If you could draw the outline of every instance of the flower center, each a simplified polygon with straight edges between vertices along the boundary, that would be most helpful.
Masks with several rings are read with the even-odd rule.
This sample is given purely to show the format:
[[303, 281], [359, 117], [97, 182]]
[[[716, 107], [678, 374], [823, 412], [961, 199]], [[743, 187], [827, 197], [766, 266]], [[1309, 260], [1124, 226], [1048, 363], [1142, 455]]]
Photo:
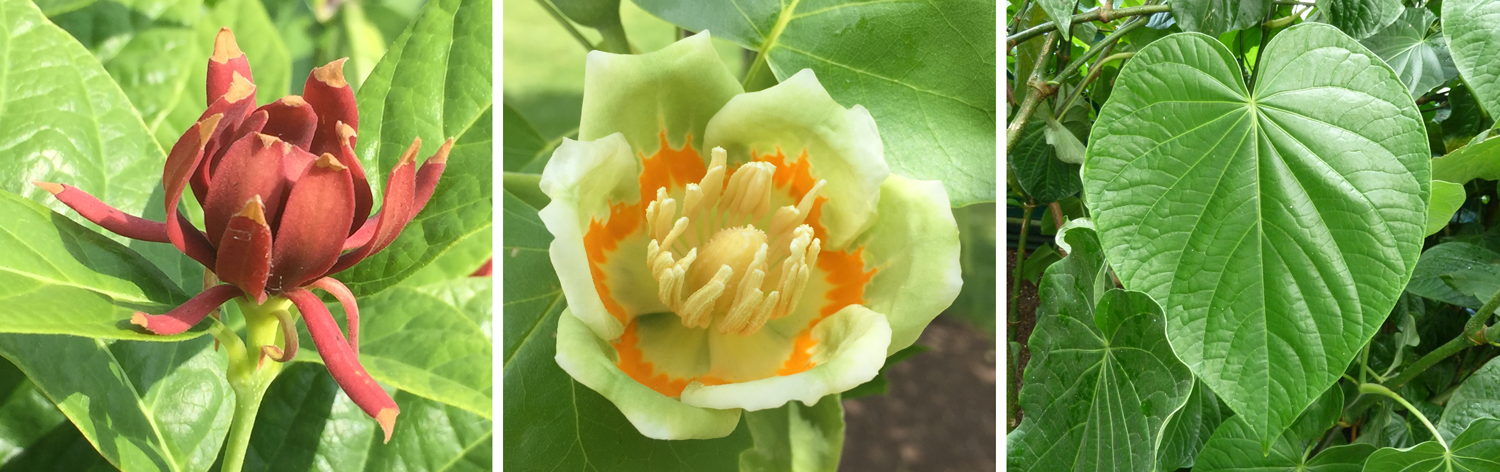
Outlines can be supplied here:
[[[713, 148], [710, 168], [699, 183], [686, 185], [683, 208], [679, 217], [676, 200], [668, 196], [665, 186], [657, 190], [657, 198], [646, 207], [647, 232], [651, 238], [645, 259], [659, 287], [658, 299], [680, 316], [685, 327], [707, 328], [714, 324], [720, 333], [747, 335], [758, 331], [766, 322], [792, 313], [801, 297], [822, 245], [804, 221], [825, 182], [820, 180], [796, 205], [783, 206], [770, 213], [774, 165], [756, 161], [742, 165], [725, 184], [727, 154], [722, 148]], [[756, 228], [756, 222], [768, 226], [766, 231]], [[772, 272], [769, 267], [779, 262], [779, 269]], [[703, 234], [712, 234], [704, 244]]]

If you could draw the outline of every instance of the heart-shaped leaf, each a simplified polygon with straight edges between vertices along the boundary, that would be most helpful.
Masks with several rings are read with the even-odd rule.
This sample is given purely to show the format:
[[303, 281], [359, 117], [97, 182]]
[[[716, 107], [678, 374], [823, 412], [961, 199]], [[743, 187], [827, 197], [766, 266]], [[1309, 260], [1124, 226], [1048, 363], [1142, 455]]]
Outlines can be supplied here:
[[1268, 454], [1262, 454], [1257, 433], [1242, 420], [1236, 417], [1225, 422], [1208, 441], [1193, 470], [1211, 472], [1361, 472], [1366, 459], [1377, 449], [1369, 444], [1354, 444], [1331, 447], [1309, 458], [1307, 444], [1284, 437], [1275, 442]]
[[1158, 469], [1168, 471], [1192, 467], [1205, 444], [1224, 421], [1233, 415], [1232, 410], [1222, 404], [1209, 388], [1196, 381], [1185, 405], [1174, 414], [1162, 436], [1162, 441], [1158, 451]]
[[1172, 16], [1183, 31], [1198, 32], [1216, 36], [1223, 33], [1248, 28], [1258, 24], [1265, 19], [1272, 5], [1272, 0], [1177, 0], [1171, 2]]
[[[1456, 276], [1460, 279], [1471, 279], [1465, 284], [1472, 284], [1482, 280], [1493, 280], [1500, 285], [1500, 254], [1478, 245], [1464, 242], [1450, 242], [1435, 246], [1422, 253], [1406, 291], [1426, 298], [1475, 309], [1482, 307], [1483, 301], [1475, 295], [1451, 286]], [[1487, 293], [1494, 294], [1493, 288]]]
[[1467, 429], [1450, 443], [1446, 449], [1436, 441], [1425, 442], [1406, 449], [1383, 448], [1370, 455], [1363, 470], [1367, 472], [1402, 472], [1481, 471], [1496, 470], [1496, 458], [1500, 456], [1500, 419], [1485, 418], [1472, 422]]
[[1437, 21], [1436, 15], [1426, 8], [1416, 7], [1406, 9], [1399, 18], [1376, 34], [1360, 41], [1393, 68], [1414, 97], [1419, 97], [1459, 74], [1451, 59], [1443, 33], [1431, 31], [1431, 25]]
[[1451, 396], [1436, 426], [1439, 432], [1446, 440], [1453, 440], [1473, 422], [1482, 418], [1500, 418], [1500, 361], [1492, 360], [1467, 378]]
[[1466, 145], [1444, 156], [1432, 160], [1432, 179], [1464, 184], [1474, 179], [1500, 180], [1500, 139], [1491, 138], [1478, 142], [1471, 141]]
[[423, 140], [419, 159], [432, 155], [447, 138], [455, 139], [444, 173], [428, 205], [408, 224], [393, 245], [337, 276], [358, 296], [373, 294], [399, 283], [451, 248], [476, 235], [487, 234], [492, 224], [492, 83], [491, 2], [487, 0], [436, 0], [428, 2], [420, 16], [391, 46], [356, 94], [361, 117], [357, 150], [378, 199], [387, 175], [372, 169], [392, 169], [415, 137]]
[[1421, 252], [1430, 188], [1429, 154], [1422, 120], [1408, 91], [1386, 64], [1352, 39], [1326, 24], [1301, 24], [1282, 31], [1269, 43], [1253, 89], [1247, 88], [1231, 51], [1214, 38], [1194, 33], [1174, 34], [1148, 45], [1126, 64], [1094, 127], [1083, 172], [1083, 186], [1109, 260], [1127, 289], [1146, 292], [1164, 306], [1167, 335], [1177, 356], [1254, 430], [1266, 449], [1310, 402], [1331, 385], [1389, 314]]
[[[817, 3], [758, 0], [727, 2], [704, 2], [697, 0], [637, 0], [642, 8], [675, 24], [694, 31], [708, 30], [716, 37], [726, 38], [761, 54], [744, 82], [755, 85], [765, 65], [781, 81], [804, 69], [812, 69], [832, 97], [844, 106], [862, 105], [870, 110], [878, 125], [886, 159], [892, 173], [920, 180], [942, 180], [954, 207], [994, 200], [995, 131], [995, 2], [979, 0], [935, 2], [875, 2], [844, 0]], [[1045, 9], [1066, 3], [1070, 15], [1074, 1], [1047, 0]]]
[[1024, 191], [1039, 202], [1046, 203], [1055, 202], [1077, 193], [1082, 189], [1078, 165], [1064, 163], [1057, 158], [1053, 146], [1046, 141], [1043, 130], [1046, 125], [1033, 122], [1027, 126], [1008, 158], [1012, 171]]
[[1316, 6], [1329, 23], [1355, 39], [1364, 39], [1374, 34], [1397, 19], [1403, 11], [1401, 0], [1316, 0]]
[[1500, 49], [1500, 29], [1495, 26], [1500, 23], [1500, 0], [1445, 0], [1442, 5], [1441, 17], [1444, 34], [1448, 39], [1451, 54], [1459, 72], [1474, 93], [1476, 99], [1492, 118], [1500, 114], [1500, 61], [1495, 61], [1495, 51]]
[[1026, 369], [1019, 402], [1024, 413], [1022, 423], [1007, 436], [1009, 470], [1034, 471], [1155, 471], [1156, 450], [1169, 417], [1185, 403], [1193, 384], [1191, 373], [1175, 359], [1164, 335], [1165, 318], [1156, 303], [1144, 293], [1113, 289], [1102, 295], [1095, 304], [1095, 284], [1103, 265], [1102, 251], [1093, 230], [1076, 227], [1062, 234], [1070, 246], [1067, 257], [1048, 268], [1042, 280], [1036, 326], [1028, 343], [1033, 356]]

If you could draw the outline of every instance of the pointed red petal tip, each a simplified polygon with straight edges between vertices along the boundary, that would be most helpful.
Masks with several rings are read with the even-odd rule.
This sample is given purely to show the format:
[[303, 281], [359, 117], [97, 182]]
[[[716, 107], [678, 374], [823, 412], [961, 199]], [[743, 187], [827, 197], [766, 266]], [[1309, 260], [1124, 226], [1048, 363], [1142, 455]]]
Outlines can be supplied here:
[[419, 137], [414, 139], [413, 143], [409, 147], [403, 154], [398, 161], [397, 166], [414, 163], [421, 146], [421, 140]]
[[279, 100], [279, 102], [288, 107], [302, 107], [308, 105], [304, 98], [299, 95], [288, 95]]
[[336, 127], [340, 140], [347, 140], [350, 138], [357, 137], [357, 131], [341, 120], [336, 122]]
[[257, 223], [263, 225], [267, 225], [264, 213], [264, 205], [260, 195], [256, 195], [248, 200], [242, 210], [233, 216], [248, 218]]
[[426, 163], [441, 164], [445, 164], [448, 159], [449, 154], [454, 143], [454, 138], [449, 137], [433, 156], [429, 157]]
[[348, 85], [342, 70], [344, 64], [348, 58], [342, 58], [330, 62], [325, 65], [312, 70], [312, 74], [315, 79], [334, 88], [342, 88]]
[[230, 60], [245, 55], [238, 46], [235, 38], [229, 27], [225, 27], [220, 30], [216, 37], [211, 60], [220, 63], [226, 63]]
[[237, 102], [245, 98], [253, 95], [256, 90], [255, 85], [249, 80], [237, 72], [234, 72], [230, 87], [223, 96], [223, 99], [231, 103]]
[[131, 320], [131, 324], [139, 326], [145, 329], [149, 330], [148, 324], [148, 314], [140, 311], [136, 311], [132, 316]]
[[314, 163], [317, 167], [339, 171], [346, 170], [347, 166], [343, 165], [336, 157], [329, 153], [323, 153]]
[[378, 424], [381, 426], [384, 433], [384, 439], [383, 444], [388, 443], [392, 435], [395, 421], [400, 412], [398, 407], [384, 408], [377, 414], [375, 418]]
[[63, 185], [54, 183], [37, 181], [32, 181], [33, 185], [42, 189], [53, 195], [57, 195], [65, 190]]

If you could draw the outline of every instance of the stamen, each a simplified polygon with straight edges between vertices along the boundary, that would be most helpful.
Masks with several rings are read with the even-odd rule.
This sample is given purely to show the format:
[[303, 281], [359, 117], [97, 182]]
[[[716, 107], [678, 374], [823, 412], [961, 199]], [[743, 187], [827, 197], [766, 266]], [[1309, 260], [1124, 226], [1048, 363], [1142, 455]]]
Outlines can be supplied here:
[[724, 200], [719, 202], [718, 208], [726, 214], [726, 222], [752, 221], [769, 210], [772, 187], [772, 179], [775, 169], [772, 164], [764, 162], [751, 162], [741, 166], [730, 179], [730, 183], [724, 194]]

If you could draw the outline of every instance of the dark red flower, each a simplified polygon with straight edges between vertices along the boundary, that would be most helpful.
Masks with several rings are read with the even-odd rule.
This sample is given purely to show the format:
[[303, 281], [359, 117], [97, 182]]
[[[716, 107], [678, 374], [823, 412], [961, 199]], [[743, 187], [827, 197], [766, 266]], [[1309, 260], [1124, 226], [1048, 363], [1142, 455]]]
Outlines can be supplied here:
[[[353, 91], [343, 77], [342, 58], [311, 71], [301, 96], [291, 95], [257, 108], [249, 62], [227, 27], [220, 32], [207, 67], [207, 109], [170, 150], [163, 171], [166, 222], [157, 222], [128, 215], [67, 184], [35, 183], [89, 220], [126, 238], [169, 243], [210, 270], [218, 281], [184, 304], [161, 316], [137, 312], [131, 322], [157, 334], [177, 334], [189, 329], [222, 304], [238, 296], [261, 306], [271, 297], [287, 298], [298, 308], [327, 367], [343, 390], [383, 427], [388, 441], [399, 408], [359, 364], [357, 353], [358, 311], [352, 292], [331, 276], [388, 247], [430, 198], [443, 171], [453, 140], [449, 139], [419, 167], [416, 161], [420, 140], [413, 142], [390, 173], [379, 213], [372, 215], [373, 194], [354, 149], [359, 122]], [[313, 287], [332, 294], [344, 306], [348, 320], [347, 338], [318, 297], [309, 292]], [[205, 229], [199, 231], [177, 208], [187, 188], [203, 207]], [[285, 351], [275, 346], [262, 347], [265, 356], [282, 362], [296, 353], [296, 335], [291, 331]]]

